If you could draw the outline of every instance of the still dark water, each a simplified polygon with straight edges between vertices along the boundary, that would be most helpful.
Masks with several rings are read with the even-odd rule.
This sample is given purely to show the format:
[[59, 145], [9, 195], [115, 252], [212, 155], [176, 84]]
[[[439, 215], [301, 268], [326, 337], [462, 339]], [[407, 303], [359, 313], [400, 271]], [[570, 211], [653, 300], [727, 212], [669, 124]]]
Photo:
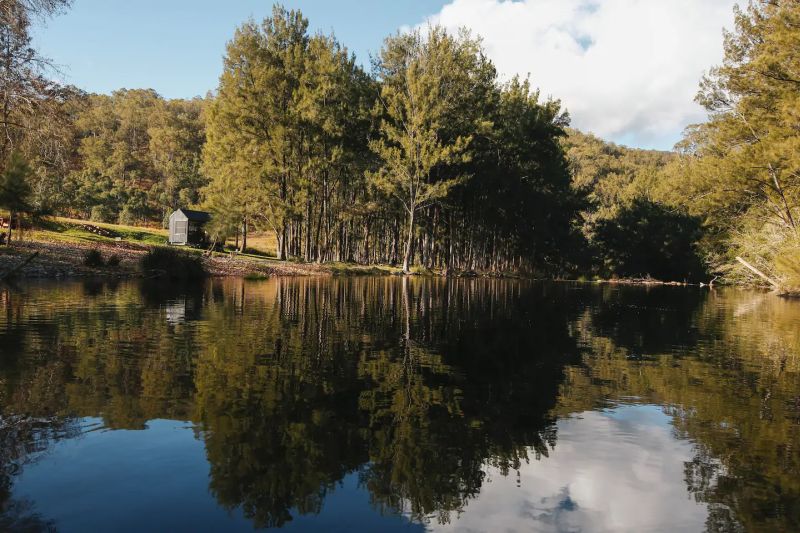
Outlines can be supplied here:
[[349, 279], [216, 280], [191, 291], [136, 283], [47, 282], [0, 288], [0, 531], [244, 531], [272, 527], [295, 531], [795, 531], [800, 530], [800, 303], [747, 291], [528, 283], [515, 281], [372, 278]]

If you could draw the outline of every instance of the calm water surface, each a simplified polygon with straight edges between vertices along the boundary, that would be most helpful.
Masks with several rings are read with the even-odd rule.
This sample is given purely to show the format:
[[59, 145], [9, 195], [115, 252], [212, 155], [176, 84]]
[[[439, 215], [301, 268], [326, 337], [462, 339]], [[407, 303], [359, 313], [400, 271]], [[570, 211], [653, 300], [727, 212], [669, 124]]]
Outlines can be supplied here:
[[0, 288], [0, 531], [251, 531], [255, 528], [283, 528], [289, 531], [791, 531], [800, 530], [800, 304], [748, 291], [598, 286], [486, 280], [367, 279], [215, 280], [191, 290], [129, 282], [41, 282]]

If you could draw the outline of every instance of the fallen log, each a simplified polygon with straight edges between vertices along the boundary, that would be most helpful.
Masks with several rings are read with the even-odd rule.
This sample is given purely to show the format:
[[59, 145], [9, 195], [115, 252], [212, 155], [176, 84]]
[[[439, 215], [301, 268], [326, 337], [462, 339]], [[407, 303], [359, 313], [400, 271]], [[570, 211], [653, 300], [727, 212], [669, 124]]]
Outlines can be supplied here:
[[14, 267], [4, 274], [0, 274], [0, 281], [4, 281], [12, 276], [21, 269], [29, 263], [41, 253], [36, 251], [19, 264]]
[[735, 259], [739, 262], [744, 266], [767, 282], [775, 289], [781, 289], [780, 284], [776, 281], [770, 278], [765, 274], [739, 256]]

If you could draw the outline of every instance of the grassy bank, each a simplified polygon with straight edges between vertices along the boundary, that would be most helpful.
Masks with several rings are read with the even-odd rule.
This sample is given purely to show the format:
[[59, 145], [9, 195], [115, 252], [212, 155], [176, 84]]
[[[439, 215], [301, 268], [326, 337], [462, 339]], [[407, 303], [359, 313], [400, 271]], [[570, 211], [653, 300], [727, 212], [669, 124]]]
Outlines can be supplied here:
[[[167, 242], [167, 231], [162, 229], [93, 222], [58, 217], [41, 222], [35, 228], [22, 231], [22, 240], [16, 240], [19, 234], [15, 232], [13, 246], [0, 246], [0, 276], [20, 264], [34, 253], [39, 255], [16, 274], [20, 277], [82, 277], [93, 276], [116, 277], [132, 277], [141, 275], [138, 265], [144, 255], [154, 247], [165, 246]], [[398, 269], [387, 266], [366, 266], [343, 263], [319, 264], [275, 260], [270, 254], [275, 245], [274, 235], [257, 234], [248, 238], [248, 253], [222, 252], [205, 253], [202, 249], [180, 248], [188, 253], [199, 255], [207, 272], [213, 276], [239, 276], [255, 279], [278, 275], [357, 275], [398, 273]], [[95, 250], [105, 262], [114, 256], [113, 266], [86, 265], [86, 255]]]
[[[168, 235], [165, 229], [92, 222], [59, 217], [44, 221], [22, 233], [22, 241], [15, 241], [13, 246], [0, 246], [0, 278], [33, 254], [38, 253], [37, 257], [15, 274], [19, 277], [57, 278], [66, 277], [134, 277], [143, 275], [139, 264], [143, 256], [152, 248], [166, 245]], [[341, 275], [396, 275], [401, 273], [397, 267], [386, 265], [361, 265], [339, 262], [320, 264], [276, 260], [271, 254], [275, 248], [275, 235], [264, 233], [248, 237], [248, 253], [218, 252], [207, 254], [204, 250], [193, 248], [179, 248], [185, 252], [199, 256], [205, 269], [212, 276], [239, 276], [254, 280], [275, 276]], [[594, 283], [650, 285], [688, 285], [680, 282], [664, 282], [649, 278], [637, 279], [583, 279], [575, 280]], [[87, 265], [86, 255], [95, 250], [105, 266]], [[413, 273], [420, 275], [441, 275], [416, 266]], [[798, 296], [796, 291], [786, 290], [779, 293], [785, 296]], [[111, 265], [105, 264], [113, 257]]]

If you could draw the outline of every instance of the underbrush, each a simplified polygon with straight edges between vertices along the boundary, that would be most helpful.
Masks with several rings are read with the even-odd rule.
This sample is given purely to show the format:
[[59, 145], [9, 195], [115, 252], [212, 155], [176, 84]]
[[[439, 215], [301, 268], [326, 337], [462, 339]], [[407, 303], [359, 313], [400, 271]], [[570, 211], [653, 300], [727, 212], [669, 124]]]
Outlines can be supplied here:
[[104, 268], [102, 267], [114, 268], [119, 266], [121, 261], [119, 255], [113, 254], [106, 259], [97, 248], [90, 249], [84, 254], [83, 261], [84, 266], [95, 268]]
[[179, 281], [188, 281], [201, 280], [207, 275], [201, 259], [199, 255], [170, 248], [159, 246], [150, 249], [139, 261], [139, 269], [147, 276], [164, 278]]

